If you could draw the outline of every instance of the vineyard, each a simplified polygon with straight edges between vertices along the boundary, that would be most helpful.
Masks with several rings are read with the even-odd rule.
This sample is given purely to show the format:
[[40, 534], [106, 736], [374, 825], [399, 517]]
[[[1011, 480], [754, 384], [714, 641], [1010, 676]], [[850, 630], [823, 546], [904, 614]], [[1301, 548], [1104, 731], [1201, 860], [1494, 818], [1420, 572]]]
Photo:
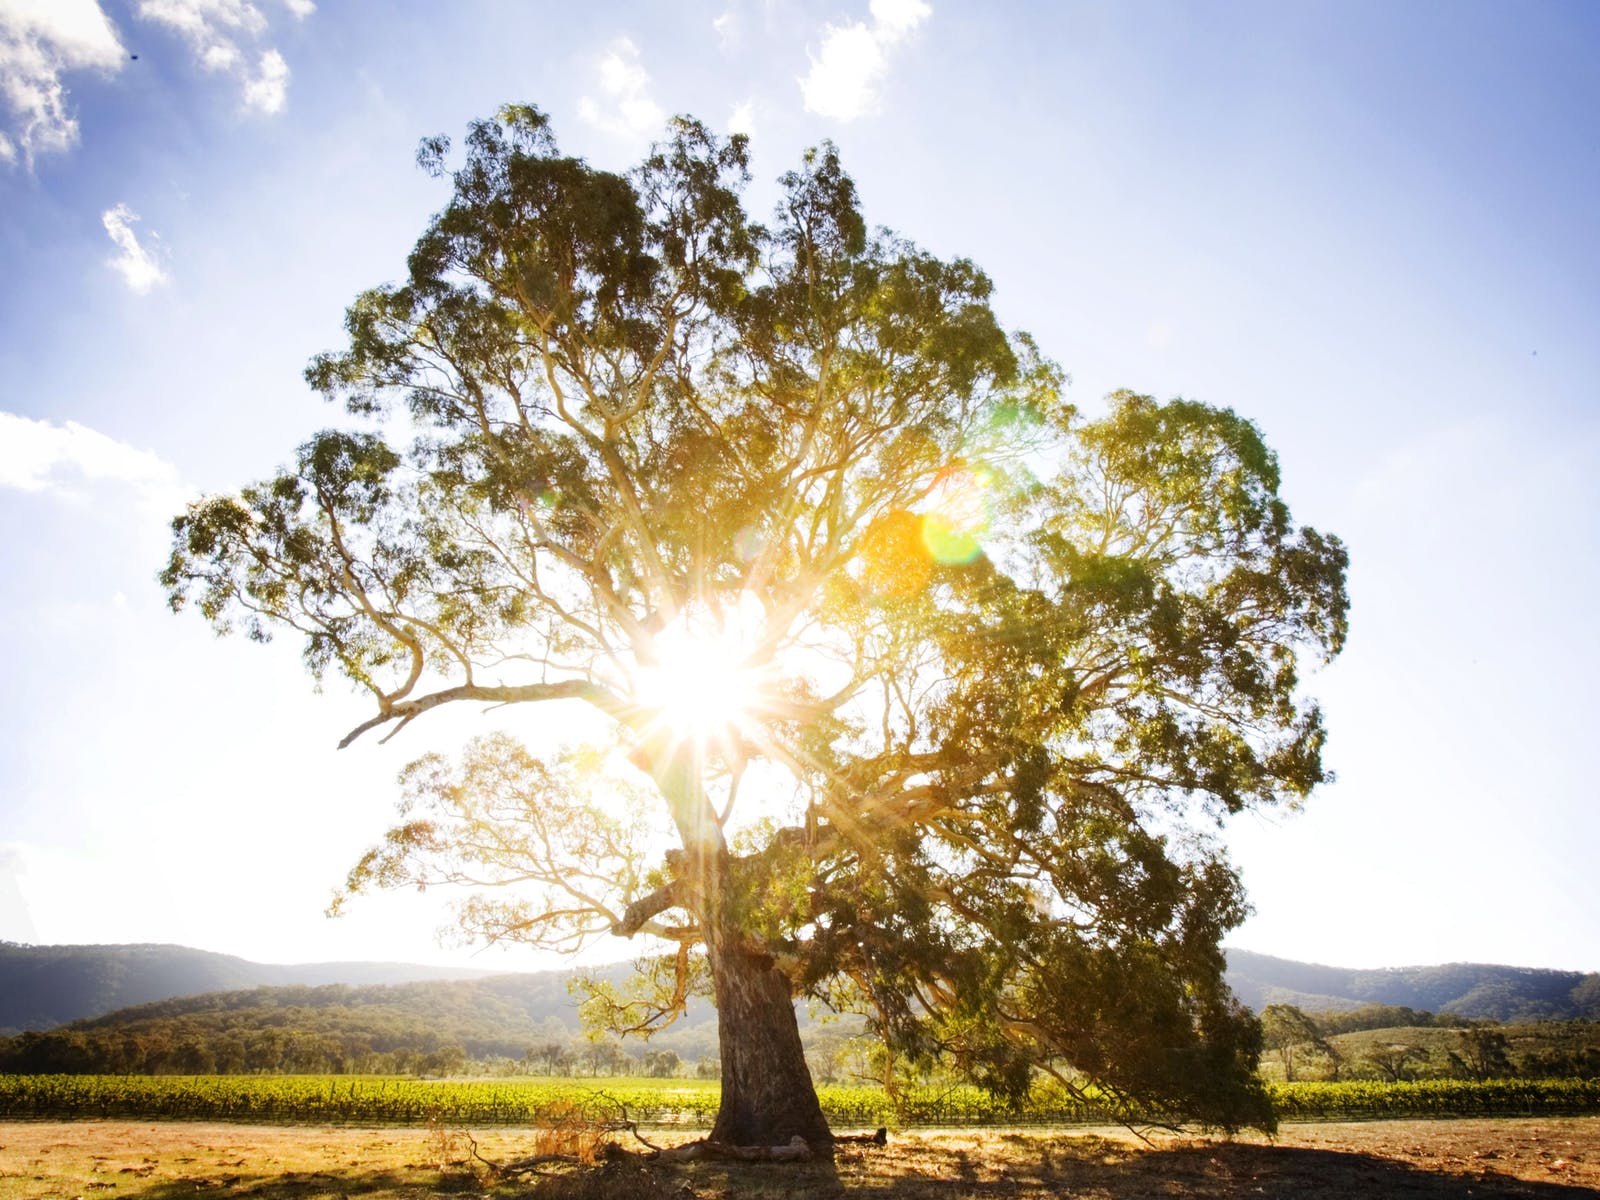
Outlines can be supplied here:
[[1458, 1080], [1312, 1082], [1268, 1085], [1279, 1120], [1394, 1119], [1446, 1117], [1531, 1116], [1572, 1116], [1600, 1113], [1600, 1079], [1464, 1081]]
[[[580, 1107], [607, 1111], [649, 1124], [707, 1127], [715, 1115], [719, 1094], [715, 1082], [625, 1079], [578, 1082], [569, 1079], [478, 1082], [312, 1076], [122, 1076], [0, 1075], [0, 1118], [143, 1118], [281, 1123], [526, 1125], [548, 1113]], [[1435, 1117], [1546, 1116], [1600, 1113], [1600, 1079], [1583, 1080], [1293, 1083], [1269, 1087], [1279, 1118], [1286, 1121]], [[1070, 1124], [1161, 1120], [1161, 1113], [1128, 1112], [1085, 1102], [1048, 1083], [1038, 1086], [1020, 1111], [1010, 1110], [974, 1086], [912, 1090], [901, 1095], [899, 1111], [880, 1087], [823, 1085], [818, 1091], [824, 1111], [835, 1128], [1010, 1124]]]

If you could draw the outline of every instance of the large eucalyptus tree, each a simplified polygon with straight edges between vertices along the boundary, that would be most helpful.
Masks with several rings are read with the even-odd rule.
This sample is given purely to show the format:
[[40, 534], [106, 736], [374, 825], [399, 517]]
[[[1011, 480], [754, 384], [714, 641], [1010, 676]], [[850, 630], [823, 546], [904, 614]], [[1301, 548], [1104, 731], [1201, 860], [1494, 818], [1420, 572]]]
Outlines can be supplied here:
[[1172, 1114], [1227, 1126], [1271, 1121], [1254, 1074], [1260, 1029], [1226, 990], [1219, 940], [1243, 915], [1241, 888], [1213, 836], [1220, 815], [1304, 795], [1323, 778], [1320, 713], [1301, 693], [1300, 660], [1335, 655], [1345, 636], [1344, 550], [1336, 539], [1291, 524], [1273, 456], [1252, 424], [1227, 410], [1118, 392], [1092, 421], [1063, 400], [1060, 370], [994, 318], [986, 275], [868, 226], [832, 147], [807, 154], [765, 228], [743, 211], [747, 145], [684, 119], [635, 171], [618, 176], [559, 153], [543, 113], [518, 105], [472, 127], [454, 170], [445, 138], [424, 141], [419, 161], [454, 189], [411, 253], [405, 283], [365, 291], [347, 311], [348, 348], [313, 359], [306, 377], [367, 425], [315, 434], [283, 473], [180, 515], [165, 582], [175, 609], [192, 602], [217, 628], [299, 634], [307, 666], [370, 692], [375, 711], [340, 744], [450, 705], [587, 706], [609, 723], [604, 744], [565, 747], [502, 733], [406, 768], [402, 821], [351, 872], [350, 889], [442, 880], [479, 884], [460, 916], [473, 935], [570, 948], [602, 935], [643, 936], [661, 953], [648, 996], [597, 996], [614, 1022], [644, 1031], [674, 1015], [696, 978], [707, 981], [719, 1013], [723, 1087], [714, 1138], [740, 1144], [829, 1140], [795, 1029], [794, 999], [804, 993], [860, 1008], [902, 1055], [941, 1054], [990, 1087], [1015, 1096], [1039, 1069]]

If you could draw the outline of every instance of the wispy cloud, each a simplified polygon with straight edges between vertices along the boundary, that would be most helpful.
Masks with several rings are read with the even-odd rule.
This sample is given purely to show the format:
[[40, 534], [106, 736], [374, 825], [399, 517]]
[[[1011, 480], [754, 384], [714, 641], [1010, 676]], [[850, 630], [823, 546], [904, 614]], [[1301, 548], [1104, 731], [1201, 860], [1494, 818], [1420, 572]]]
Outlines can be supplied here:
[[841, 121], [850, 121], [877, 110], [889, 64], [889, 52], [908, 37], [933, 12], [926, 0], [872, 0], [870, 7], [871, 23], [857, 22], [825, 26], [820, 51], [810, 56], [811, 70], [799, 81], [807, 110]]
[[[139, 17], [168, 27], [186, 38], [202, 70], [231, 76], [239, 83], [241, 100], [246, 109], [265, 114], [279, 113], [286, 107], [289, 67], [280, 52], [272, 46], [259, 46], [269, 29], [268, 18], [252, 0], [140, 0], [136, 12]], [[297, 20], [303, 20], [315, 11], [313, 0], [282, 0], [283, 7]]]
[[629, 38], [618, 38], [598, 62], [598, 85], [604, 99], [599, 102], [587, 95], [580, 100], [579, 113], [584, 120], [610, 133], [626, 136], [636, 136], [658, 132], [665, 120], [665, 112], [648, 93], [650, 77], [641, 64], [638, 49]]
[[751, 135], [755, 134], [754, 106], [752, 100], [747, 98], [737, 103], [731, 111], [726, 124], [726, 129], [729, 134], [740, 133]]
[[128, 287], [136, 293], [145, 294], [157, 285], [169, 282], [169, 276], [158, 258], [159, 238], [153, 234], [149, 235], [156, 248], [141, 244], [131, 225], [140, 219], [127, 205], [120, 203], [102, 214], [102, 221], [108, 235], [119, 251], [117, 255], [107, 260], [107, 264], [121, 274]]
[[8, 128], [0, 131], [0, 160], [13, 163], [19, 159], [30, 169], [38, 155], [65, 151], [78, 142], [78, 123], [69, 106], [62, 75], [67, 72], [88, 69], [116, 72], [124, 60], [124, 51], [116, 30], [96, 0], [0, 0], [0, 92], [9, 116]]
[[175, 511], [187, 497], [174, 466], [150, 451], [143, 450], [70, 420], [61, 425], [0, 411], [0, 487], [75, 497], [82, 496], [85, 485], [116, 484], [134, 489], [140, 499], [166, 511]]

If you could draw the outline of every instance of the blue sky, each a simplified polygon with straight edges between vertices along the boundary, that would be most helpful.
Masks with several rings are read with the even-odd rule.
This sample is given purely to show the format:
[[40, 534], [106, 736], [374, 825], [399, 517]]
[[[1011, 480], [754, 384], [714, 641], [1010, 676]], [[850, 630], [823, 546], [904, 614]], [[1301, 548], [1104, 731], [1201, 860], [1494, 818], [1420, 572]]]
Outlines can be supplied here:
[[[1344, 538], [1351, 549], [1352, 634], [1346, 655], [1309, 682], [1327, 708], [1337, 780], [1296, 813], [1238, 819], [1228, 835], [1258, 911], [1230, 940], [1248, 949], [1358, 967], [1471, 959], [1600, 970], [1600, 911], [1592, 879], [1600, 822], [1593, 772], [1600, 434], [1600, 10], [1587, 3], [1000, 4], [927, 1], [357, 4], [304, 0], [0, 0], [0, 857], [0, 937], [26, 941], [173, 941], [275, 961], [376, 957], [462, 961], [434, 944], [435, 896], [382, 898], [333, 923], [319, 915], [333, 885], [384, 824], [404, 761], [483, 726], [467, 715], [383, 747], [332, 748], [365, 710], [337, 687], [315, 696], [291, 646], [216, 641], [197, 619], [170, 617], [156, 582], [170, 516], [195, 493], [236, 487], [284, 462], [310, 431], [339, 419], [300, 382], [309, 355], [338, 345], [343, 308], [361, 288], [400, 276], [409, 246], [445, 193], [412, 165], [417, 140], [525, 99], [551, 113], [563, 147], [607, 168], [628, 167], [677, 111], [752, 133], [757, 212], [805, 147], [831, 137], [861, 188], [867, 216], [945, 255], [969, 255], [994, 277], [999, 311], [1065, 365], [1083, 408], [1117, 386], [1230, 406], [1258, 421], [1280, 456], [1295, 516]], [[550, 965], [527, 954], [472, 959], [508, 969]]]

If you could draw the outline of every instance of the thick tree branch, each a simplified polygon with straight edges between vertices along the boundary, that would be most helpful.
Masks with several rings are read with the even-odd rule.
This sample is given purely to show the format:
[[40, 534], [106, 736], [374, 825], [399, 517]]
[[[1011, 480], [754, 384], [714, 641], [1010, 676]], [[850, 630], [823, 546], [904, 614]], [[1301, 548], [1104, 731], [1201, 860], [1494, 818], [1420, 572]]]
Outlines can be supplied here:
[[630, 937], [637, 933], [652, 919], [668, 909], [681, 905], [684, 901], [682, 880], [675, 880], [628, 905], [619, 921], [613, 923], [612, 932], [620, 937]]
[[414, 700], [397, 702], [351, 731], [339, 743], [339, 749], [346, 748], [366, 732], [391, 721], [399, 720], [402, 727], [426, 711], [454, 701], [471, 700], [503, 704], [568, 699], [581, 699], [621, 721], [629, 721], [636, 708], [605, 687], [586, 680], [569, 680], [561, 682], [508, 686], [463, 685], [432, 693]]

